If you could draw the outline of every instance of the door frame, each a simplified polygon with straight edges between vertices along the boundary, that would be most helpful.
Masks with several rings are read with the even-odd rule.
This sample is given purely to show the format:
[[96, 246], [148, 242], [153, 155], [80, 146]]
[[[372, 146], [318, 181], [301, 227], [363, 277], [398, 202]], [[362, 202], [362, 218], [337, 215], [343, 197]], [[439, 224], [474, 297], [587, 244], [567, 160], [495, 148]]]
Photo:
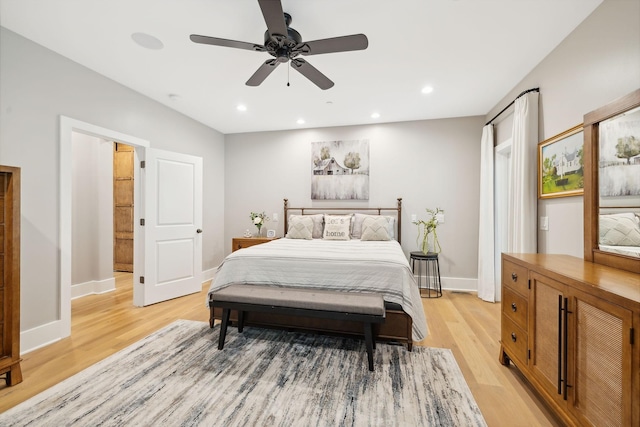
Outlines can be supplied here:
[[[104, 139], [123, 143], [135, 147], [134, 153], [134, 224], [139, 224], [140, 216], [140, 202], [141, 198], [139, 158], [144, 158], [144, 150], [150, 147], [150, 141], [60, 115], [59, 125], [60, 155], [59, 187], [60, 191], [59, 231], [60, 247], [60, 274], [59, 279], [60, 291], [59, 310], [60, 320], [56, 335], [60, 339], [71, 335], [71, 283], [72, 261], [72, 163], [72, 133], [76, 132]], [[143, 265], [142, 253], [138, 248], [142, 245], [134, 245], [134, 275]], [[134, 226], [134, 242], [142, 242], [144, 237], [139, 226]]]

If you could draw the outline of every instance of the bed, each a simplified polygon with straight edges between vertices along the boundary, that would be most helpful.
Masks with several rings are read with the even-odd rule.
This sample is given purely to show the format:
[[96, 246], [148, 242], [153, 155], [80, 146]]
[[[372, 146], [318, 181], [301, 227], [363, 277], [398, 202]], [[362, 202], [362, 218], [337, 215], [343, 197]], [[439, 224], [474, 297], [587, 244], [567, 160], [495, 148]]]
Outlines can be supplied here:
[[[607, 209], [602, 209], [599, 218], [599, 249], [605, 251], [640, 259], [640, 208], [630, 208], [616, 209], [609, 208]], [[622, 210], [624, 212], [616, 212]]]
[[[427, 327], [419, 291], [407, 259], [400, 245], [401, 225], [401, 198], [393, 208], [294, 208], [288, 206], [288, 200], [284, 198], [284, 220], [287, 237], [232, 252], [218, 268], [207, 295], [235, 283], [284, 287], [294, 287], [331, 290], [347, 292], [373, 292], [382, 294], [386, 309], [386, 320], [373, 329], [376, 340], [389, 340], [406, 344], [410, 351], [413, 343], [427, 336]], [[245, 313], [244, 324], [251, 326], [270, 327], [348, 335], [361, 335], [361, 324], [351, 322], [257, 313]], [[222, 317], [222, 310], [210, 306], [211, 322]], [[331, 227], [339, 218], [344, 224], [339, 229]], [[344, 240], [341, 235], [348, 227], [349, 237]], [[232, 312], [231, 321], [237, 321], [237, 313]], [[297, 225], [303, 230], [303, 238], [296, 229]]]

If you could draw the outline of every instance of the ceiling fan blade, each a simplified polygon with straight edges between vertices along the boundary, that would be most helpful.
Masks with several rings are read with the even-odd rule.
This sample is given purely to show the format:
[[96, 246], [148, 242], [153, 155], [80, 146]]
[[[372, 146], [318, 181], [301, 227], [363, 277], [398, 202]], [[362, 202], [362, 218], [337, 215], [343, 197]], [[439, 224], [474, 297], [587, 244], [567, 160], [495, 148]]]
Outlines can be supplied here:
[[295, 47], [303, 55], [313, 55], [338, 52], [361, 50], [368, 48], [368, 40], [365, 34], [357, 34], [355, 35], [343, 36], [339, 37], [316, 40], [303, 43], [301, 47]]
[[256, 71], [249, 79], [246, 83], [246, 85], [251, 86], [259, 86], [275, 69], [280, 63], [280, 62], [275, 59], [269, 59], [260, 67]]
[[269, 34], [273, 35], [278, 34], [284, 36], [288, 34], [281, 2], [280, 0], [258, 0]]
[[291, 60], [292, 67], [303, 75], [316, 85], [323, 90], [326, 90], [334, 86], [334, 82], [333, 82], [318, 70], [306, 61], [305, 60], [296, 58], [296, 59]]
[[195, 43], [213, 45], [234, 48], [250, 50], [259, 51], [264, 51], [266, 50], [264, 46], [246, 42], [225, 39], [213, 37], [192, 34], [190, 37], [191, 41]]

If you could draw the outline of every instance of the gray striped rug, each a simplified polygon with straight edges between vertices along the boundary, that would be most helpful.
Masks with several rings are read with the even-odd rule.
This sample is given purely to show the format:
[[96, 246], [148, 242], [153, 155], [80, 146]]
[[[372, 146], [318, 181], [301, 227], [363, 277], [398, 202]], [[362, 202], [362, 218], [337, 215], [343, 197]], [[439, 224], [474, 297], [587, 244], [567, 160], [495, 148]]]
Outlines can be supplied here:
[[418, 347], [409, 353], [404, 346], [378, 344], [375, 353], [375, 372], [368, 372], [364, 342], [357, 340], [246, 327], [242, 334], [230, 327], [224, 350], [217, 351], [218, 326], [212, 331], [205, 322], [179, 320], [0, 415], [0, 426], [11, 426], [340, 426], [482, 426], [486, 425], [450, 350]]

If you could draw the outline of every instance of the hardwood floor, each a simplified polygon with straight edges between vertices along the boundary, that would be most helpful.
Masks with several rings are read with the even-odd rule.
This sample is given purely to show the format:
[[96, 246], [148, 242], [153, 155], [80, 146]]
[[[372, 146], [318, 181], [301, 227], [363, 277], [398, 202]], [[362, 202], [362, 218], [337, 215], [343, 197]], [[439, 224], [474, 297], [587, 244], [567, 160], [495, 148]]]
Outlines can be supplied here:
[[[208, 310], [205, 306], [207, 284], [203, 285], [202, 292], [143, 308], [133, 306], [131, 273], [116, 273], [116, 291], [107, 294], [87, 296], [72, 301], [72, 336], [50, 345], [23, 355], [22, 370], [25, 381], [13, 387], [6, 387], [3, 380], [0, 386], [0, 413], [6, 410], [131, 344], [177, 319], [208, 321]], [[430, 334], [420, 345], [448, 348], [452, 350], [470, 388], [489, 426], [560, 426], [527, 385], [514, 367], [507, 368], [498, 363], [500, 327], [500, 305], [482, 302], [475, 295], [445, 291], [442, 298], [432, 299], [422, 298]]]

